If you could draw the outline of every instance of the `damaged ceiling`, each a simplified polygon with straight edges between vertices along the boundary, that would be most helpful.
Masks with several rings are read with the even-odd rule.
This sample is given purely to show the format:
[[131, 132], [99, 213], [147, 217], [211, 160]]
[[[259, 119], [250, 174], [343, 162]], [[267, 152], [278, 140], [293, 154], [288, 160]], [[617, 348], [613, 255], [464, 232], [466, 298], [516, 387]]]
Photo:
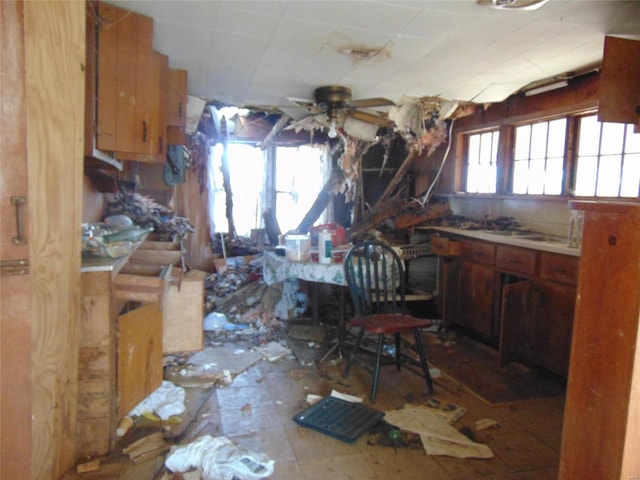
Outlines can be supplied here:
[[265, 106], [292, 107], [290, 98], [311, 99], [315, 88], [322, 85], [345, 85], [352, 89], [354, 99], [382, 97], [398, 102], [402, 95], [419, 97], [437, 96], [447, 99], [483, 103], [500, 101], [530, 84], [555, 77], [565, 77], [592, 69], [601, 62], [604, 35], [640, 38], [640, 2], [636, 0], [548, 0], [536, 9], [494, 8], [496, 3], [507, 7], [536, 2], [528, 0], [282, 1], [275, 0], [221, 1], [116, 0], [109, 3], [152, 17], [154, 21], [154, 48], [169, 56], [171, 68], [188, 69], [189, 75], [188, 94], [237, 106]]

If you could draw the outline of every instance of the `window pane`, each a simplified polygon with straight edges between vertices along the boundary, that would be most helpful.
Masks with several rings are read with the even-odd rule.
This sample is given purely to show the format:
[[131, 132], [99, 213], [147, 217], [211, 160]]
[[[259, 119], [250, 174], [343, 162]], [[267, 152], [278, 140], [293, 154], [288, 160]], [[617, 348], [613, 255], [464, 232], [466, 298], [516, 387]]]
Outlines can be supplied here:
[[513, 193], [522, 194], [538, 194], [557, 195], [562, 193], [562, 181], [563, 177], [562, 168], [564, 160], [567, 118], [562, 118], [556, 120], [519, 126], [515, 130], [515, 154], [512, 187]]
[[549, 122], [549, 133], [547, 155], [550, 157], [564, 157], [566, 130], [567, 119], [565, 118], [560, 119]]
[[634, 133], [634, 125], [627, 125], [626, 137], [625, 152], [628, 153], [640, 153], [640, 133]]
[[528, 159], [529, 157], [529, 149], [530, 139], [531, 125], [525, 125], [516, 128], [515, 133], [515, 160]]
[[544, 193], [551, 195], [558, 195], [562, 193], [563, 165], [564, 157], [548, 158], [547, 162], [545, 184], [545, 188]]
[[526, 194], [527, 192], [528, 165], [528, 161], [524, 160], [525, 161], [514, 161], [513, 193], [518, 194]]
[[639, 193], [640, 183], [640, 153], [638, 154], [625, 155], [622, 179], [621, 190], [620, 195], [624, 197], [637, 197]]
[[467, 136], [467, 168], [466, 191], [470, 193], [495, 193], [497, 169], [496, 167], [497, 149], [499, 135], [498, 131], [480, 133]]
[[600, 125], [595, 115], [581, 118], [580, 125], [580, 131], [578, 145], [578, 155], [581, 156], [597, 155], [599, 149]]
[[579, 158], [576, 176], [575, 196], [592, 196], [595, 194], [595, 190], [597, 175], [597, 156], [591, 156]]
[[530, 161], [529, 169], [528, 190], [528, 194], [544, 194], [545, 167], [545, 163], [543, 159], [534, 159]]
[[530, 158], [544, 158], [546, 153], [547, 139], [547, 122], [543, 123], [539, 123], [532, 126], [531, 143], [531, 147]]
[[613, 123], [602, 123], [602, 134], [600, 152], [601, 155], [619, 154], [622, 153], [623, 145], [623, 137], [625, 128], [625, 124]]
[[596, 194], [598, 196], [618, 196], [621, 168], [621, 156], [617, 155], [611, 156], [601, 157], [600, 164], [598, 170], [598, 174]]

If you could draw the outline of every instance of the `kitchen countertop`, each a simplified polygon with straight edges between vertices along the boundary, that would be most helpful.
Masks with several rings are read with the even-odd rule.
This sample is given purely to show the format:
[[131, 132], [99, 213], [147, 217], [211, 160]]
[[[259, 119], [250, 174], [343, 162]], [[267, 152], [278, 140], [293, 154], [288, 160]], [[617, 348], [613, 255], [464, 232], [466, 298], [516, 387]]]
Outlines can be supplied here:
[[580, 248], [568, 248], [567, 239], [541, 233], [531, 232], [520, 232], [481, 230], [470, 230], [451, 227], [431, 226], [420, 226], [415, 229], [425, 232], [440, 232], [448, 234], [496, 243], [548, 252], [579, 257], [580, 255]]

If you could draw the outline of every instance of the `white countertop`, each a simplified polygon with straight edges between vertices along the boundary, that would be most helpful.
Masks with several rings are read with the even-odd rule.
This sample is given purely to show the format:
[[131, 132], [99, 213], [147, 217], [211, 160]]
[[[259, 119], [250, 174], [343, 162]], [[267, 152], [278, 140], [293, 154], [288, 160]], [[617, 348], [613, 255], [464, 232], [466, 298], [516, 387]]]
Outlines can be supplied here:
[[[580, 257], [580, 248], [569, 248], [565, 239], [553, 238], [553, 236], [531, 232], [530, 234], [522, 235], [512, 235], [497, 233], [495, 231], [481, 230], [468, 230], [451, 227], [431, 226], [422, 226], [415, 229], [423, 231], [439, 232], [486, 241], [553, 253]], [[532, 237], [544, 237], [544, 240], [535, 240], [526, 237], [530, 235]]]

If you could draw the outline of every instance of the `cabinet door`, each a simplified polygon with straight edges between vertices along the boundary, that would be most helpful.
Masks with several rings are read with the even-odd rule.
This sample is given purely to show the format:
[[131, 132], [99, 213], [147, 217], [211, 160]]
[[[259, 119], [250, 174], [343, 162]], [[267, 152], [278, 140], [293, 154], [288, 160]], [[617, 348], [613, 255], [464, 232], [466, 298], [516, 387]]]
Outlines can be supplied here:
[[97, 136], [96, 141], [98, 149], [109, 151], [148, 154], [152, 153], [151, 136], [154, 103], [157, 99], [154, 95], [154, 89], [148, 88], [153, 82], [154, 69], [153, 44], [153, 19], [104, 3], [99, 6], [100, 20], [98, 38]]
[[121, 315], [118, 320], [118, 411], [120, 417], [127, 415], [129, 411], [154, 391], [161, 385], [163, 373], [162, 368], [162, 314], [158, 303], [149, 303], [128, 313]]
[[168, 80], [168, 110], [167, 125], [185, 128], [186, 122], [187, 88], [187, 83], [188, 75], [186, 70], [170, 69]]
[[531, 282], [527, 280], [521, 280], [514, 283], [506, 284], [502, 286], [499, 356], [499, 366], [501, 367], [515, 360], [530, 362], [532, 355], [531, 330], [532, 326], [532, 307]]
[[568, 372], [576, 294], [576, 286], [554, 282], [542, 282], [536, 286], [537, 305], [536, 312], [533, 318], [533, 327], [532, 336], [534, 357], [533, 362], [553, 372], [566, 377]]
[[491, 337], [493, 314], [494, 290], [494, 268], [489, 266], [470, 262], [463, 262], [461, 270], [460, 291], [460, 297], [459, 302], [461, 310], [460, 318], [458, 323], [487, 338]]

